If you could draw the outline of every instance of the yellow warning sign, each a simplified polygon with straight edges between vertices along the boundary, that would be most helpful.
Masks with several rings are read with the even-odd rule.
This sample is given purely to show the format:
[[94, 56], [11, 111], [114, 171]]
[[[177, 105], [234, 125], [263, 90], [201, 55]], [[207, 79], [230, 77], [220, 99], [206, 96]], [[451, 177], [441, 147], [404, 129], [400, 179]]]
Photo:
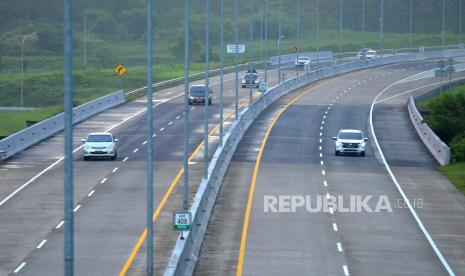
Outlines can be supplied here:
[[120, 65], [116, 66], [114, 70], [117, 75], [122, 76], [126, 73], [127, 70], [123, 65], [119, 64]]

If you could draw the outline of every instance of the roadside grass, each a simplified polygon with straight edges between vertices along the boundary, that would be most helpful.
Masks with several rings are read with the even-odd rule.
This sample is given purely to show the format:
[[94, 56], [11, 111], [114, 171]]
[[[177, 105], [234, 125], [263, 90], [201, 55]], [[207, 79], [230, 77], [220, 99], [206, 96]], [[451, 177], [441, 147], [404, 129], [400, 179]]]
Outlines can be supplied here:
[[53, 116], [63, 111], [62, 106], [53, 106], [34, 110], [22, 112], [6, 111], [0, 111], [0, 117], [2, 118], [0, 121], [0, 136], [7, 136], [13, 133], [20, 131], [26, 127], [26, 121], [41, 121]]
[[447, 165], [447, 166], [440, 167], [440, 169], [449, 179], [457, 188], [459, 190], [465, 195], [465, 162], [459, 162], [459, 163]]

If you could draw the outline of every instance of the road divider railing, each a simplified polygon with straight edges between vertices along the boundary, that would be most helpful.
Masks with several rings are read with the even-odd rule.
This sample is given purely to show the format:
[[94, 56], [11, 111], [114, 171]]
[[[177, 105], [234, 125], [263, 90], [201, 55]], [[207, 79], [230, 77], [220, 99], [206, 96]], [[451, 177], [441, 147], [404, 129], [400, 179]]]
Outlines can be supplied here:
[[424, 121], [423, 117], [417, 108], [415, 102], [414, 98], [410, 95], [408, 102], [408, 110], [411, 121], [416, 130], [420, 138], [424, 144], [436, 160], [442, 166], [449, 164], [450, 160], [450, 149], [434, 132]]
[[270, 89], [246, 108], [242, 110], [239, 117], [224, 136], [224, 143], [216, 149], [208, 168], [208, 178], [203, 180], [199, 186], [190, 209], [192, 217], [192, 230], [183, 232], [183, 239], [178, 238], [164, 273], [165, 276], [182, 275], [192, 275], [196, 265], [203, 240], [214, 205], [230, 161], [239, 143], [254, 120], [271, 104], [283, 96], [289, 93], [319, 80], [358, 70], [398, 63], [461, 56], [465, 56], [465, 52], [462, 48], [453, 50], [416, 53], [391, 56], [365, 61], [355, 60], [350, 62], [323, 68], [292, 78]]
[[[63, 130], [64, 128], [64, 113], [61, 113], [50, 118], [35, 124], [5, 138], [0, 141], [0, 152], [4, 150], [4, 155], [0, 155], [0, 159], [6, 159], [23, 150]], [[78, 123], [98, 113], [121, 104], [125, 102], [124, 92], [118, 91], [99, 98], [73, 108], [73, 124]]]

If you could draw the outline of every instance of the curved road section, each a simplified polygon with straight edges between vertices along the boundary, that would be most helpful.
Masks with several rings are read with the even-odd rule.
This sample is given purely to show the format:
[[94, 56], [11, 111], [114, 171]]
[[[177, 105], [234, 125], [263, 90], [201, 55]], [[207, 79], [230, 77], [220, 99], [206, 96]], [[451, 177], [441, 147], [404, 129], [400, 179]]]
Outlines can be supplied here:
[[[409, 120], [406, 102], [408, 96], [427, 92], [437, 86], [438, 79], [424, 79], [392, 85], [402, 79], [433, 68], [436, 61], [391, 65], [367, 71], [360, 71], [323, 81], [295, 92], [269, 107], [251, 127], [239, 146], [227, 173], [210, 220], [195, 274], [200, 275], [431, 275], [463, 275], [465, 271], [463, 260], [465, 256], [465, 210], [464, 197], [435, 169], [437, 165], [417, 136]], [[366, 157], [352, 156], [335, 156], [335, 146], [331, 137], [336, 136], [339, 129], [361, 129], [368, 137]], [[375, 144], [371, 130], [371, 120], [381, 150], [400, 187], [396, 186]], [[427, 231], [427, 236], [413, 215], [410, 204]], [[373, 116], [370, 121], [370, 109], [374, 101]], [[400, 191], [406, 194], [408, 204]]]

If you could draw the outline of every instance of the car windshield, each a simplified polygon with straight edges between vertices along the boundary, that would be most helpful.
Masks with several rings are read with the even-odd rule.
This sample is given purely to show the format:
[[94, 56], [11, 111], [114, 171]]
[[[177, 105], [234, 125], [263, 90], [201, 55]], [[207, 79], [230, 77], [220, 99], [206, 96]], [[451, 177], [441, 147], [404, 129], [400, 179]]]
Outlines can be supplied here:
[[299, 60], [304, 61], [308, 61], [309, 59], [309, 57], [299, 57]]
[[246, 74], [244, 77], [245, 79], [250, 80], [256, 80], [258, 78], [258, 74]]
[[205, 92], [205, 87], [199, 86], [193, 86], [192, 88], [191, 86], [190, 94], [194, 96], [204, 96]]
[[87, 142], [112, 142], [112, 136], [110, 135], [89, 135], [87, 139]]
[[349, 132], [340, 132], [339, 135], [338, 139], [353, 140], [361, 140], [363, 139], [363, 135], [361, 133]]
[[368, 50], [367, 55], [375, 55], [376, 54], [375, 51], [369, 51]]

